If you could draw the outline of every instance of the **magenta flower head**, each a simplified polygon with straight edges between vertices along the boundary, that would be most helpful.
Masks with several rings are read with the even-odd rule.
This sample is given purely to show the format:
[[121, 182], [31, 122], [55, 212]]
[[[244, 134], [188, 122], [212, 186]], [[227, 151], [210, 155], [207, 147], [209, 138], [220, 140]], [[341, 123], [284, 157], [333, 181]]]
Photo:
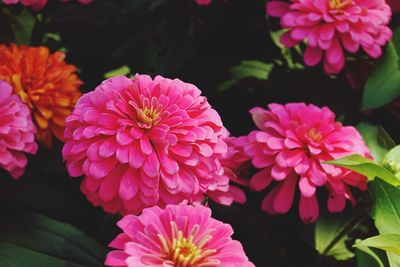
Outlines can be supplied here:
[[67, 163], [67, 168], [71, 176], [85, 176], [80, 188], [94, 205], [101, 205], [107, 212], [138, 213], [144, 208], [156, 205], [174, 204], [186, 200], [193, 201], [203, 197], [204, 193], [211, 188], [217, 187], [217, 174], [221, 174], [221, 166], [216, 156], [226, 153], [227, 147], [222, 138], [225, 129], [218, 114], [210, 105], [197, 87], [179, 80], [171, 80], [158, 76], [153, 80], [147, 75], [135, 75], [132, 79], [120, 76], [106, 80], [92, 92], [81, 97], [72, 115], [66, 119], [65, 137], [66, 141], [63, 151], [63, 156]]
[[[25, 6], [31, 7], [36, 10], [39, 10], [43, 8], [47, 4], [48, 0], [2, 0], [3, 3], [8, 5], [13, 4], [21, 3], [22, 4]], [[77, 1], [83, 4], [88, 4], [92, 2], [94, 0], [79, 0]], [[62, 2], [66, 2], [70, 0], [61, 0]]]
[[249, 179], [245, 177], [244, 173], [250, 162], [250, 157], [244, 154], [241, 144], [246, 137], [239, 137], [239, 138], [230, 136], [224, 139], [228, 146], [228, 150], [227, 153], [220, 156], [219, 160], [223, 168], [223, 174], [217, 177], [219, 181], [217, 188], [212, 191], [208, 191], [207, 195], [214, 201], [224, 205], [230, 205], [234, 202], [244, 204], [246, 201], [246, 196], [242, 189], [236, 185], [248, 187], [249, 183]]
[[357, 53], [361, 47], [368, 55], [374, 58], [380, 57], [382, 53], [381, 46], [385, 45], [392, 37], [392, 32], [388, 26], [391, 16], [391, 9], [384, 0], [290, 0], [290, 2], [278, 1], [270, 1], [267, 5], [267, 12], [270, 16], [279, 17], [282, 27], [287, 30], [281, 37], [280, 42], [287, 47], [292, 47], [304, 41], [307, 47], [304, 53], [304, 61], [307, 66], [315, 66], [323, 59], [325, 72], [329, 74], [334, 74], [338, 73], [343, 69], [345, 62], [345, 56], [342, 48], [351, 53]]
[[344, 126], [340, 123], [335, 121], [335, 114], [327, 107], [320, 108], [313, 105], [307, 105], [303, 103], [291, 103], [285, 105], [273, 104], [268, 105], [268, 110], [258, 107], [250, 110], [255, 123], [259, 129], [250, 133], [244, 148], [245, 153], [252, 158], [252, 162], [255, 168], [262, 169], [253, 176], [250, 182], [250, 188], [260, 192], [274, 181], [276, 185], [263, 200], [262, 209], [271, 214], [283, 214], [288, 212], [292, 205], [296, 186], [300, 189], [299, 213], [301, 218], [306, 222], [312, 222], [317, 219], [319, 212], [316, 191], [318, 187], [326, 187], [330, 195], [327, 205], [330, 212], [340, 212], [345, 208], [346, 200], [355, 201], [349, 187], [356, 187], [366, 190], [366, 177], [345, 169], [322, 163], [326, 161], [354, 154], [370, 157], [369, 151], [357, 130], [350, 126]]
[[199, 5], [207, 5], [211, 4], [212, 0], [196, 0], [196, 3]]
[[110, 247], [117, 249], [108, 254], [105, 262], [106, 266], [131, 267], [172, 267], [176, 266], [185, 267], [215, 267], [219, 266], [242, 267], [255, 267], [245, 255], [242, 245], [237, 241], [230, 239], [233, 232], [231, 226], [211, 218], [211, 210], [203, 206], [189, 206], [185, 204], [169, 205], [164, 209], [157, 207], [144, 209], [140, 216], [128, 215], [116, 224], [124, 231], [110, 243]]
[[26, 153], [31, 154], [36, 154], [38, 146], [35, 142], [35, 128], [32, 121], [29, 108], [21, 102], [20, 98], [16, 95], [12, 95], [12, 87], [7, 83], [0, 80], [0, 167], [11, 173], [12, 177], [16, 179], [23, 175], [27, 162], [27, 158]]

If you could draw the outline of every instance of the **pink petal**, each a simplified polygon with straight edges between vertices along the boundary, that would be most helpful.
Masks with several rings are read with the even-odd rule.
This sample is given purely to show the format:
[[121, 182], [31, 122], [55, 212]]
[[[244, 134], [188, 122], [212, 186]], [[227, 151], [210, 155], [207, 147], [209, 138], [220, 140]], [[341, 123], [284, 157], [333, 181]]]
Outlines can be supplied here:
[[292, 205], [294, 196], [294, 191], [296, 187], [297, 179], [296, 175], [292, 173], [291, 175], [287, 177], [283, 183], [281, 184], [275, 197], [273, 203], [273, 208], [276, 213], [283, 214], [287, 213]]
[[272, 2], [268, 2], [266, 6], [266, 13], [271, 16], [276, 17], [282, 17], [285, 13], [289, 11], [289, 7], [290, 5], [291, 4], [280, 1], [270, 1]]
[[316, 221], [318, 217], [319, 213], [319, 207], [316, 195], [315, 194], [311, 197], [307, 198], [303, 196], [300, 196], [299, 211], [300, 216], [302, 220], [306, 223], [312, 223]]

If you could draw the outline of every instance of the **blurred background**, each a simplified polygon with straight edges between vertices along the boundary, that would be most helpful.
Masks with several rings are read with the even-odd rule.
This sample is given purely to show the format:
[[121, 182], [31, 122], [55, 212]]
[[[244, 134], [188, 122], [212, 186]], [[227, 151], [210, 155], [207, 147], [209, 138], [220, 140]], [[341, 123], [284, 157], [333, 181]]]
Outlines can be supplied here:
[[[268, 19], [265, 13], [265, 2], [260, 0], [214, 0], [210, 6], [198, 6], [194, 0], [94, 0], [90, 5], [82, 5], [72, 1], [65, 3], [50, 0], [46, 8], [39, 13], [25, 8], [21, 5], [13, 6], [0, 5], [0, 43], [12, 43], [47, 46], [53, 51], [61, 50], [67, 53], [66, 61], [77, 66], [80, 79], [84, 82], [82, 92], [92, 91], [103, 79], [116, 73], [130, 75], [137, 73], [177, 78], [194, 84], [201, 89], [213, 107], [219, 112], [226, 127], [235, 136], [244, 135], [255, 128], [248, 111], [251, 107], [258, 106], [264, 107], [269, 103], [305, 102], [330, 107], [343, 123], [355, 125], [362, 121], [381, 124], [398, 144], [400, 137], [398, 116], [400, 112], [390, 105], [371, 111], [361, 111], [361, 102], [366, 75], [374, 62], [368, 61], [361, 55], [356, 55], [357, 59], [350, 62], [340, 76], [330, 77], [324, 73], [321, 66], [313, 68], [303, 68], [301, 55], [296, 49], [288, 50], [277, 45], [278, 20]], [[56, 143], [51, 151], [41, 146], [38, 156], [30, 157], [26, 175], [16, 182], [4, 171], [0, 171], [0, 222], [10, 226], [7, 231], [13, 231], [24, 219], [17, 214], [29, 212], [39, 213], [74, 226], [95, 239], [105, 248], [119, 230], [113, 225], [120, 217], [106, 214], [99, 208], [93, 208], [79, 190], [80, 178], [70, 178], [67, 173], [61, 155], [62, 144]], [[234, 237], [241, 241], [249, 258], [257, 266], [280, 267], [303, 266], [356, 266], [353, 261], [338, 261], [318, 255], [314, 247], [314, 225], [306, 225], [301, 222], [294, 207], [287, 216], [269, 216], [259, 210], [259, 202], [266, 193], [252, 194], [247, 204], [224, 207], [211, 203], [215, 217], [231, 224], [236, 232]], [[363, 237], [363, 227], [354, 233], [358, 237]], [[397, 25], [399, 17], [394, 17], [392, 23]], [[367, 220], [363, 223], [368, 226], [371, 222]]]

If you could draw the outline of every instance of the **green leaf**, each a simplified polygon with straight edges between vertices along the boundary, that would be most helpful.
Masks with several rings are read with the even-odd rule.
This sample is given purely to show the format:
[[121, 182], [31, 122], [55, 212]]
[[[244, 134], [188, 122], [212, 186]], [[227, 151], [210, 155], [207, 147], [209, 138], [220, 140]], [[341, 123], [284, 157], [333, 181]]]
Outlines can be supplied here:
[[[304, 69], [304, 65], [300, 63], [296, 62], [292, 59], [292, 50], [286, 47], [280, 43], [280, 39], [281, 35], [286, 31], [284, 30], [278, 30], [280, 31], [271, 32], [270, 34], [273, 41], [278, 48], [280, 48], [282, 57], [283, 57], [286, 62], [287, 67], [290, 69]], [[297, 46], [293, 49], [300, 55], [302, 55], [302, 53], [299, 47]], [[278, 62], [278, 64], [282, 64], [282, 62]]]
[[331, 164], [349, 169], [366, 176], [369, 180], [373, 180], [375, 177], [379, 177], [391, 184], [396, 186], [400, 186], [400, 180], [392, 173], [390, 171], [371, 160], [363, 157], [357, 154], [355, 154], [340, 159], [328, 161], [324, 162], [324, 164]]
[[377, 179], [373, 182], [372, 187], [375, 198], [375, 203], [373, 211], [373, 216], [375, 221], [375, 225], [379, 231], [380, 234], [394, 234], [392, 233], [400, 234], [400, 189], [399, 189], [380, 179]]
[[17, 16], [13, 18], [15, 18], [15, 22], [12, 26], [13, 28], [15, 39], [15, 43], [21, 45], [21, 44], [28, 45], [30, 44], [31, 40], [32, 33], [35, 25], [36, 20], [34, 16], [27, 10], [29, 9], [23, 9], [21, 13]]
[[242, 61], [239, 66], [236, 66], [230, 69], [231, 74], [231, 78], [223, 84], [219, 86], [218, 90], [222, 91], [228, 89], [241, 80], [241, 79], [253, 77], [262, 80], [268, 80], [270, 72], [272, 71], [274, 65], [270, 63], [266, 63], [258, 61], [254, 61], [248, 60], [250, 61]]
[[392, 39], [393, 40], [391, 40], [394, 45], [395, 48], [398, 55], [400, 55], [400, 27], [397, 27], [395, 31], [394, 32]]
[[88, 267], [93, 266], [102, 266], [104, 261], [105, 249], [90, 237], [68, 224], [62, 223], [37, 214], [26, 214], [22, 215], [9, 214], [0, 221], [0, 266], [17, 267], [44, 266], [60, 267], [75, 266], [83, 266]]
[[399, 61], [399, 57], [394, 45], [392, 42], [390, 42], [385, 55], [380, 62], [374, 69], [370, 75], [366, 83], [363, 96], [362, 105], [363, 110], [371, 109], [379, 107], [384, 105], [390, 102], [395, 98], [400, 95], [400, 71], [398, 61]]
[[[375, 225], [378, 230], [380, 234], [400, 234], [400, 189], [399, 189], [380, 179], [376, 179], [372, 184], [372, 188], [374, 193], [375, 200], [375, 204], [373, 210], [373, 216]], [[391, 253], [388, 253], [389, 263], [390, 261], [391, 266], [400, 266], [400, 257], [395, 255]]]
[[358, 130], [363, 137], [373, 157], [376, 162], [381, 162], [382, 158], [386, 155], [389, 150], [393, 148], [396, 144], [382, 126], [378, 125], [374, 125], [364, 122], [362, 122], [357, 125]]
[[357, 247], [356, 252], [356, 256], [357, 266], [360, 267], [384, 267], [388, 265], [386, 263], [385, 265], [384, 257], [386, 257], [385, 255], [381, 255], [377, 252], [368, 247]]
[[365, 214], [361, 212], [350, 212], [352, 213], [332, 214], [325, 214], [320, 216], [316, 224], [315, 233], [315, 246], [317, 251], [322, 255], [327, 256], [331, 256], [338, 260], [346, 260], [354, 257], [354, 253], [347, 248], [346, 243], [350, 240], [349, 233], [360, 225], [362, 221], [365, 217]]
[[396, 177], [400, 179], [400, 145], [399, 145], [390, 150], [385, 156], [382, 161], [382, 165], [386, 168], [388, 169], [395, 174]]
[[380, 235], [368, 238], [354, 245], [356, 247], [371, 247], [381, 249], [395, 254], [400, 256], [400, 234], [384, 234]]
[[131, 70], [127, 64], [116, 69], [110, 71], [104, 74], [104, 78], [110, 78], [116, 76], [125, 75], [123, 76], [130, 74], [131, 72]]

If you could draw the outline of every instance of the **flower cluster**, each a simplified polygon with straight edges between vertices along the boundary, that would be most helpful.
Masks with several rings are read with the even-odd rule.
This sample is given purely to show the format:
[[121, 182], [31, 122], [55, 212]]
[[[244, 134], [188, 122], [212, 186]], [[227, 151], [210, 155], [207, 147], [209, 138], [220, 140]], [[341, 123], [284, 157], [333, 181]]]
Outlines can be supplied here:
[[207, 195], [214, 201], [224, 205], [230, 205], [234, 202], [244, 204], [246, 201], [246, 195], [237, 185], [248, 187], [249, 183], [249, 179], [244, 174], [250, 162], [250, 157], [244, 154], [241, 144], [246, 137], [234, 138], [236, 137], [227, 137], [223, 140], [228, 144], [228, 149], [227, 153], [220, 156], [218, 158], [223, 168], [223, 173], [218, 178], [220, 182], [218, 187], [214, 190], [208, 190]]
[[35, 142], [35, 130], [28, 107], [22, 103], [18, 96], [12, 94], [12, 89], [10, 85], [5, 82], [0, 80], [0, 167], [8, 171], [13, 178], [18, 178], [23, 175], [27, 162], [26, 153], [35, 154], [38, 148]]
[[[199, 5], [210, 5], [212, 2], [212, 0], [196, 0], [196, 3]], [[222, 0], [225, 1], [227, 0]]]
[[66, 120], [65, 138], [66, 143], [63, 149], [63, 156], [67, 163], [67, 167], [71, 176], [86, 176], [80, 187], [94, 205], [101, 205], [107, 212], [137, 213], [146, 207], [176, 203], [186, 200], [195, 201], [203, 198], [203, 194], [208, 190], [216, 190], [222, 168], [216, 156], [226, 153], [227, 145], [222, 139], [225, 129], [217, 112], [210, 106], [197, 87], [179, 80], [171, 80], [158, 76], [153, 80], [147, 75], [135, 75], [133, 79], [122, 77], [115, 77], [105, 81], [93, 91], [83, 96], [77, 104], [73, 113]]
[[105, 262], [107, 266], [131, 267], [152, 266], [156, 267], [171, 266], [193, 267], [198, 266], [210, 266], [253, 267], [254, 265], [247, 258], [240, 243], [230, 238], [233, 233], [231, 226], [211, 218], [211, 210], [203, 206], [193, 206], [183, 204], [179, 205], [168, 205], [163, 211], [159, 207], [145, 208], [140, 216], [128, 215], [118, 222], [118, 226], [124, 231], [110, 243], [110, 247], [117, 249], [108, 254]]
[[75, 66], [66, 64], [64, 60], [65, 54], [61, 52], [50, 54], [48, 47], [34, 47], [10, 45], [11, 46], [0, 45], [0, 79], [8, 82], [13, 87], [13, 92], [21, 98], [22, 102], [28, 105], [32, 112], [32, 116], [37, 127], [37, 140], [50, 148], [52, 141], [52, 132], [59, 140], [63, 141], [64, 124], [64, 120], [71, 112], [77, 100], [81, 95], [79, 87], [82, 83], [77, 76]]
[[356, 53], [362, 48], [367, 54], [373, 58], [379, 58], [382, 53], [381, 46], [385, 45], [392, 37], [392, 30], [387, 26], [391, 17], [391, 10], [384, 0], [373, 0], [369, 1], [359, 0], [338, 0], [304, 1], [290, 0], [290, 2], [278, 1], [270, 1], [267, 5], [267, 12], [270, 16], [279, 17], [282, 27], [287, 30], [281, 37], [280, 42], [287, 47], [292, 47], [298, 45], [305, 40], [307, 47], [304, 53], [304, 61], [307, 66], [315, 66], [323, 59], [325, 72], [329, 74], [334, 74], [338, 73], [343, 69], [345, 62], [345, 56], [342, 48], [351, 53]]
[[250, 187], [257, 191], [261, 191], [275, 181], [277, 184], [263, 200], [262, 209], [271, 214], [284, 214], [291, 208], [294, 198], [294, 192], [298, 184], [300, 193], [299, 213], [304, 222], [312, 222], [317, 219], [319, 210], [316, 192], [317, 187], [325, 187], [329, 190], [328, 208], [329, 212], [339, 212], [345, 208], [346, 200], [355, 201], [349, 187], [356, 187], [366, 190], [366, 177], [345, 169], [322, 163], [323, 162], [354, 154], [370, 157], [369, 151], [357, 130], [350, 126], [345, 126], [335, 121], [335, 115], [326, 107], [320, 108], [313, 105], [307, 105], [303, 103], [292, 103], [287, 105], [269, 104], [268, 110], [258, 107], [252, 109], [251, 113], [255, 123], [259, 129], [250, 133], [244, 145], [244, 152], [252, 158], [252, 163], [256, 168], [262, 169], [251, 178]]
[[[3, 3], [8, 5], [13, 4], [21, 3], [22, 4], [25, 6], [31, 7], [36, 10], [40, 10], [41, 9], [47, 4], [48, 0], [2, 0]], [[92, 2], [94, 0], [77, 0], [81, 3], [84, 4], [88, 4]], [[66, 2], [70, 0], [61, 0], [62, 2]]]

